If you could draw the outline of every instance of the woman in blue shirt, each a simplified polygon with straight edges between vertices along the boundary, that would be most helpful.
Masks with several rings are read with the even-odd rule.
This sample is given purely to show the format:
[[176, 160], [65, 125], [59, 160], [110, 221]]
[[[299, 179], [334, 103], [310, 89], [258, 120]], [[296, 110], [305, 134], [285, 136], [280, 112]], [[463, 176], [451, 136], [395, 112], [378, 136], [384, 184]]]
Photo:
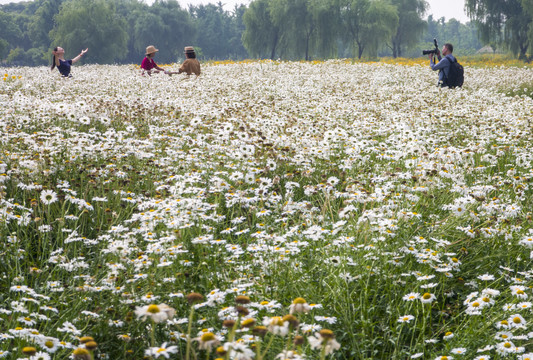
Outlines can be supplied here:
[[60, 47], [56, 47], [53, 51], [53, 57], [51, 71], [56, 66], [63, 77], [70, 77], [71, 65], [80, 60], [83, 55], [88, 51], [88, 49], [82, 50], [80, 54], [74, 58], [69, 60], [64, 60], [64, 53], [65, 53], [64, 49]]

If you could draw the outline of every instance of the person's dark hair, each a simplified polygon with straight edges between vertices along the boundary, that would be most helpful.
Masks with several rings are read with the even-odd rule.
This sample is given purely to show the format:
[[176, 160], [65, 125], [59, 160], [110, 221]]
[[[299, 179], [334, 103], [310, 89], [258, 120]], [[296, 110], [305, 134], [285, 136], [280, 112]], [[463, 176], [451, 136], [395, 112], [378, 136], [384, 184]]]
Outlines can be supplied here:
[[[56, 56], [54, 53], [52, 59], [52, 63], [51, 70], [53, 70], [55, 68], [56, 64]], [[57, 51], [58, 48], [56, 46], [53, 50], [54, 52]]]
[[187, 51], [186, 53], [186, 57], [188, 58], [195, 59], [196, 57], [196, 55], [194, 51]]
[[446, 46], [448, 50], [452, 53], [453, 53], [453, 45], [451, 43], [447, 43], [443, 45]]

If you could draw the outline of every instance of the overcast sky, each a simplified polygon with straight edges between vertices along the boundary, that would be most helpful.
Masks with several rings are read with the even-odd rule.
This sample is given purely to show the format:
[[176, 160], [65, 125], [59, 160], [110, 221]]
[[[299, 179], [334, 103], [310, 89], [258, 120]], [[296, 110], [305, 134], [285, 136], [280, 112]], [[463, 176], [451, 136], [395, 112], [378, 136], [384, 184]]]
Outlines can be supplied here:
[[[447, 19], [454, 18], [464, 23], [468, 21], [468, 19], [464, 11], [464, 0], [427, 0], [430, 6], [427, 14], [433, 14], [436, 19], [443, 17]], [[251, 0], [221, 0], [225, 10], [232, 10], [236, 4], [243, 4], [248, 5]], [[219, 3], [215, 0], [177, 0], [184, 7], [188, 7], [188, 4], [198, 5], [196, 4]], [[0, 0], [0, 4], [6, 4], [12, 2], [18, 2], [22, 0]], [[152, 3], [154, 0], [145, 0], [146, 3]]]

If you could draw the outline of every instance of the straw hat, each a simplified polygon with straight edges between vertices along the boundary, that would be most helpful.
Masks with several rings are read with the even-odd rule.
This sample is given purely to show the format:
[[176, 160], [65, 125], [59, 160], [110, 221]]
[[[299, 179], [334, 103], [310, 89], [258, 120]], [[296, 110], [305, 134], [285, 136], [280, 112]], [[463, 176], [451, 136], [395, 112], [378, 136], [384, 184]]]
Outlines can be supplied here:
[[187, 53], [194, 53], [194, 48], [191, 46], [187, 46], [184, 48], [184, 52]]
[[152, 45], [151, 45], [146, 48], [146, 55], [147, 55], [160, 51], [157, 49]]

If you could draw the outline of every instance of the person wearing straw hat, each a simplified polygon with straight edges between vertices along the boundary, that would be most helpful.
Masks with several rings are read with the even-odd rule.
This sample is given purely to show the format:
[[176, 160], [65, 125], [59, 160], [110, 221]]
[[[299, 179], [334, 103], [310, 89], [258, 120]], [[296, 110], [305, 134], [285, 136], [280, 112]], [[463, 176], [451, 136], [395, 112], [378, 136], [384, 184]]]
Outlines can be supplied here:
[[185, 61], [181, 65], [178, 74], [180, 74], [183, 72], [188, 74], [186, 75], [191, 75], [193, 72], [196, 76], [200, 76], [200, 63], [196, 57], [196, 53], [194, 52], [194, 48], [191, 46], [186, 46], [184, 50], [185, 50]]
[[152, 45], [151, 45], [146, 48], [146, 55], [141, 64], [142, 74], [146, 73], [151, 76], [152, 71], [157, 73], [160, 72], [165, 72], [165, 70], [157, 65], [153, 59], [153, 58], [158, 50]]
[[178, 74], [185, 72], [187, 75], [191, 75], [193, 73], [198, 76], [199, 76], [201, 72], [200, 65], [199, 61], [196, 58], [195, 50], [192, 46], [188, 46], [184, 48], [184, 51], [186, 59], [180, 67]]
[[79, 55], [72, 59], [65, 60], [64, 56], [65, 52], [63, 48], [59, 47], [55, 47], [52, 52], [53, 56], [51, 70], [53, 70], [56, 66], [60, 73], [64, 77], [71, 77], [70, 70], [71, 72], [71, 65], [75, 63], [81, 59], [84, 54], [88, 51], [88, 48], [81, 51]]
[[178, 72], [166, 71], [168, 72], [164, 72], [169, 75], [178, 74], [185, 72], [187, 75], [191, 75], [193, 73], [199, 76], [201, 72], [200, 65], [199, 61], [196, 58], [195, 50], [192, 46], [188, 46], [184, 48], [184, 51], [186, 59], [180, 67]]

